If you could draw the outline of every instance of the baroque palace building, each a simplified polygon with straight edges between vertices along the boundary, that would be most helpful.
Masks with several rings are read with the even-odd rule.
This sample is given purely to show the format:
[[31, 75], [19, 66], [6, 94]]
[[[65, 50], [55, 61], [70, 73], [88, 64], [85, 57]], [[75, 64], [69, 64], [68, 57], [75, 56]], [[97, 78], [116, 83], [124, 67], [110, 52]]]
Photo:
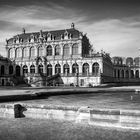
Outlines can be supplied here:
[[[43, 31], [30, 33], [26, 33], [24, 28], [22, 33], [15, 36], [7, 40], [6, 41], [6, 46], [7, 56], [9, 60], [13, 63], [13, 75], [20, 79], [21, 77], [29, 83], [40, 84], [45, 81], [44, 85], [54, 85], [59, 84], [84, 86], [91, 85], [98, 85], [104, 82], [108, 82], [112, 80], [113, 74], [113, 67], [110, 56], [106, 53], [102, 51], [96, 53], [92, 51], [91, 45], [87, 36], [75, 28], [74, 22], [69, 29], [50, 31]], [[49, 77], [52, 77], [52, 79], [48, 80]]]
[[95, 52], [92, 47], [87, 36], [75, 28], [74, 22], [72, 23], [70, 28], [62, 30], [46, 31], [34, 32], [30, 33], [26, 33], [24, 28], [22, 33], [15, 36], [7, 40], [6, 39], [6, 44], [7, 58], [0, 57], [0, 85], [16, 85], [21, 83], [25, 83], [33, 86], [37, 86], [62, 85], [60, 84], [66, 85], [89, 86], [94, 86], [99, 85], [105, 83], [140, 83], [140, 57], [133, 58], [127, 57], [129, 58], [115, 57], [111, 58], [109, 54], [103, 51], [99, 52]]

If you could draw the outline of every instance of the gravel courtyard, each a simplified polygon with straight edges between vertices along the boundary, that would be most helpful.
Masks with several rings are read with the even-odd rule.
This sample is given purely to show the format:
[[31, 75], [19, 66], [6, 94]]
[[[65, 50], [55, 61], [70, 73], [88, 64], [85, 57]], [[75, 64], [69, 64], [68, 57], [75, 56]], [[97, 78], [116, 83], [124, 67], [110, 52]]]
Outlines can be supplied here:
[[0, 118], [0, 140], [79, 140], [128, 140], [138, 140], [140, 139], [140, 135], [139, 131], [135, 131], [122, 129], [104, 128], [86, 125], [84, 124], [75, 123], [67, 121], [47, 120], [31, 119], [27, 118], [13, 119], [6, 119]]

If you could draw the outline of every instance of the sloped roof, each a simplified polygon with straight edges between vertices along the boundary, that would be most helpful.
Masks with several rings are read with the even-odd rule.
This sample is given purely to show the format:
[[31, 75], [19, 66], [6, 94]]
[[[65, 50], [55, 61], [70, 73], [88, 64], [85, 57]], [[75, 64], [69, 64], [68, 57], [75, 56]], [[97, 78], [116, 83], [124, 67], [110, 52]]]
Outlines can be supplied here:
[[[48, 37], [47, 36], [49, 32], [54, 38], [55, 36], [55, 40], [60, 40], [62, 35], [64, 35], [64, 34], [67, 30], [68, 34], [71, 34], [72, 36], [72, 38], [79, 38], [79, 34], [82, 32], [80, 32], [74, 28], [70, 28], [70, 29], [61, 30], [47, 31], [42, 31], [42, 36]], [[31, 36], [32, 35], [36, 38], [34, 39], [38, 39], [40, 35], [40, 32], [33, 32], [29, 33], [23, 33], [15, 36], [7, 40], [8, 45], [9, 44], [12, 44], [15, 38], [16, 39], [18, 37], [23, 40], [23, 43], [27, 42]]]

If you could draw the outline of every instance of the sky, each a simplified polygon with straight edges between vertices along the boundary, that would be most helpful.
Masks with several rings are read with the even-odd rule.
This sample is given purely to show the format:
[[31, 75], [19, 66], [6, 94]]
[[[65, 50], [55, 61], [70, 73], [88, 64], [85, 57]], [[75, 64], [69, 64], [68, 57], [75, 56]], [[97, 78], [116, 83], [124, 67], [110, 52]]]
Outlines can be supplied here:
[[139, 52], [140, 44], [140, 0], [0, 0], [0, 55], [6, 56], [5, 46], [6, 42], [5, 40], [10, 38], [18, 34], [22, 33], [22, 28], [25, 28], [26, 32], [33, 32], [42, 30], [46, 31], [70, 28], [72, 22], [76, 23], [75, 24], [75, 28], [81, 31], [86, 34], [96, 51], [104, 50], [105, 52], [110, 53], [111, 56], [119, 56], [128, 57], [126, 56], [136, 57], [140, 55], [140, 50]]

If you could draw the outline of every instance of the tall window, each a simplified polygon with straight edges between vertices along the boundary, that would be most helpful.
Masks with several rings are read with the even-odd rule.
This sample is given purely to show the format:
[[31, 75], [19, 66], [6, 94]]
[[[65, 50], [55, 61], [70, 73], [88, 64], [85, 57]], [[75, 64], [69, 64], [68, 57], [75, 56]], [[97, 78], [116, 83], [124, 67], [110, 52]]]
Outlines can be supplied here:
[[47, 76], [51, 76], [52, 74], [52, 66], [53, 65], [49, 64], [47, 66]]
[[63, 68], [64, 74], [68, 74], [69, 72], [69, 65], [68, 64], [64, 64]]
[[56, 45], [55, 50], [55, 55], [60, 55], [61, 51], [61, 49], [59, 45]]
[[66, 44], [65, 46], [64, 44], [63, 51], [63, 55], [65, 56], [69, 56], [70, 52], [70, 50], [68, 44]]
[[38, 71], [39, 73], [43, 73], [43, 65], [41, 63], [38, 67]]
[[134, 78], [134, 71], [133, 70], [129, 71], [131, 72], [131, 78]]
[[121, 77], [124, 78], [124, 70], [122, 70], [121, 73]]
[[23, 74], [28, 73], [28, 68], [25, 64], [23, 67]]
[[13, 66], [11, 64], [9, 67], [9, 74], [13, 74]]
[[127, 79], [128, 77], [129, 79], [129, 71], [127, 69], [125, 73], [127, 74], [125, 74]]
[[20, 66], [18, 64], [16, 67], [16, 76], [20, 76]]
[[72, 71], [73, 75], [74, 73], [78, 73], [79, 69], [79, 67], [77, 63], [74, 63], [72, 66]]
[[72, 47], [72, 54], [74, 55], [78, 54], [78, 44], [74, 44]]
[[139, 70], [136, 70], [136, 78], [139, 78]]
[[17, 58], [22, 57], [22, 52], [21, 48], [17, 48], [16, 51], [16, 56]]
[[14, 52], [15, 50], [14, 49], [10, 49], [9, 52], [9, 58], [14, 58], [15, 57]]
[[31, 47], [30, 50], [30, 56], [33, 57], [35, 56], [35, 47]]
[[1, 67], [1, 75], [4, 75], [5, 73], [5, 66], [3, 64]]
[[35, 67], [36, 66], [32, 65], [30, 67], [30, 73], [35, 73]]
[[99, 64], [97, 62], [93, 64], [92, 67], [92, 71], [93, 75], [98, 75], [99, 73]]
[[114, 76], [116, 79], [117, 75], [117, 71], [118, 70], [114, 69]]
[[50, 45], [48, 46], [47, 47], [47, 56], [51, 56], [52, 54], [52, 46]]
[[43, 56], [43, 47], [41, 45], [38, 49], [38, 54], [39, 56]]
[[61, 73], [61, 68], [60, 64], [56, 64], [55, 67], [55, 73]]
[[29, 56], [28, 49], [26, 46], [23, 50], [23, 57], [28, 57]]
[[88, 63], [84, 63], [83, 66], [83, 67], [82, 71], [84, 75], [88, 75], [89, 73], [89, 64]]

